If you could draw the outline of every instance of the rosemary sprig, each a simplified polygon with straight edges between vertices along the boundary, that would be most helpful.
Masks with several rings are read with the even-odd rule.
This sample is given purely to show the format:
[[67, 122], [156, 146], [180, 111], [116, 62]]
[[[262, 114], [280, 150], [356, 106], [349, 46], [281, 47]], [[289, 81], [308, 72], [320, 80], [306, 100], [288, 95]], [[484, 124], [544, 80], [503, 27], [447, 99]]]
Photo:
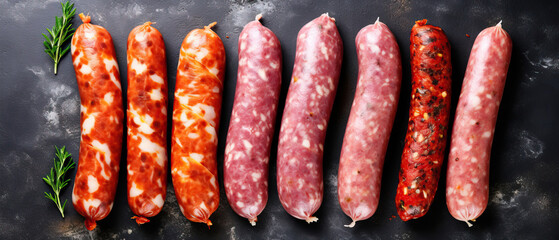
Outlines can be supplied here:
[[75, 163], [72, 159], [70, 153], [66, 151], [64, 146], [60, 149], [55, 146], [56, 152], [56, 158], [54, 158], [54, 167], [50, 169], [50, 174], [42, 178], [48, 185], [52, 187], [54, 193], [53, 194], [45, 192], [45, 197], [53, 201], [59, 210], [64, 219], [64, 208], [67, 202], [67, 198], [62, 205], [60, 199], [60, 193], [63, 188], [69, 183], [70, 179], [65, 179], [65, 175], [70, 169], [74, 167]]
[[68, 1], [64, 3], [61, 3], [62, 7], [63, 16], [61, 17], [55, 16], [55, 24], [52, 29], [46, 28], [50, 35], [42, 34], [45, 39], [43, 43], [45, 48], [45, 52], [54, 60], [54, 73], [56, 76], [57, 72], [58, 64], [63, 56], [67, 53], [71, 46], [69, 45], [61, 51], [61, 49], [66, 42], [72, 37], [75, 30], [72, 26], [71, 22], [75, 14], [76, 9], [74, 8], [74, 4]]

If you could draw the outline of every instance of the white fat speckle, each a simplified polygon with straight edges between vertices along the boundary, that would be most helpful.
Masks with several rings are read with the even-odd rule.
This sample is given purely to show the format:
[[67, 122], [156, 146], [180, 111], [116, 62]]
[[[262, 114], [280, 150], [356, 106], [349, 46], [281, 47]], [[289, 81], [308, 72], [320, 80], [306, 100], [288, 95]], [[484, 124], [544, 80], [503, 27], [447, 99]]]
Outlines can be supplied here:
[[540, 140], [527, 131], [523, 130], [519, 134], [518, 138], [520, 142], [519, 146], [524, 154], [524, 156], [533, 159], [538, 159], [543, 152], [545, 148], [543, 141]]
[[87, 186], [88, 184], [88, 189], [89, 193], [92, 193], [97, 191], [100, 185], [99, 184], [97, 180], [98, 179], [91, 175], [88, 176]]
[[310, 144], [309, 140], [305, 139], [302, 141], [302, 145], [307, 148], [311, 147], [310, 146]]

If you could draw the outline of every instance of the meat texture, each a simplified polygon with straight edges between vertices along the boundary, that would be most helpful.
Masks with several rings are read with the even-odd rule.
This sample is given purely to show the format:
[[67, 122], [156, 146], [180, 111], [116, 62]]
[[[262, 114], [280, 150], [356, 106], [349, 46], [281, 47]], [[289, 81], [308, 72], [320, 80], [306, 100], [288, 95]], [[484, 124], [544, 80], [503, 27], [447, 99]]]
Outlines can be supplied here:
[[452, 134], [448, 166], [446, 192], [447, 206], [452, 216], [459, 220], [464, 221], [470, 225], [469, 221], [475, 221], [484, 211], [488, 202], [489, 188], [489, 166], [491, 150], [499, 106], [503, 93], [512, 50], [512, 42], [510, 36], [499, 25], [483, 30], [477, 37], [472, 48], [465, 75], [456, 113]]
[[219, 189], [217, 175], [217, 165], [216, 152], [218, 140], [217, 130], [219, 129], [219, 124], [225, 66], [225, 53], [222, 41], [211, 29], [215, 22], [201, 29], [195, 29], [186, 36], [182, 44], [177, 72], [173, 110], [173, 125], [171, 147], [171, 173], [176, 196], [181, 210], [185, 217], [191, 221], [205, 223], [211, 227], [210, 215], [217, 209], [219, 203]]
[[397, 212], [402, 220], [406, 221], [424, 216], [427, 212], [435, 195], [445, 152], [451, 100], [451, 66], [450, 45], [445, 34], [441, 28], [426, 24], [427, 20], [416, 21], [411, 33], [410, 44], [412, 79], [412, 87], [408, 126], [402, 158], [396, 197]]
[[356, 37], [356, 44], [359, 67], [358, 80], [355, 95], [345, 133], [341, 152], [338, 176], [338, 199], [342, 210], [354, 221], [346, 227], [353, 227], [356, 221], [364, 220], [370, 218], [377, 209], [380, 193], [383, 165], [388, 143], [398, 104], [402, 73], [399, 49], [395, 38], [387, 26], [377, 20], [374, 24], [363, 27]]
[[335, 20], [324, 14], [308, 23], [300, 30], [297, 39], [297, 46], [294, 67], [281, 124], [278, 149], [277, 170], [277, 182], [280, 201], [285, 210], [295, 218], [305, 220], [310, 223], [319, 220], [313, 215], [321, 205], [323, 197], [323, 176], [322, 161], [326, 131], [335, 96], [339, 78], [343, 54], [343, 44], [335, 24]]
[[262, 25], [259, 20], [262, 15], [258, 15], [255, 20], [245, 26], [239, 37], [239, 64], [237, 82], [234, 103], [227, 138], [224, 167], [224, 182], [226, 195], [232, 209], [241, 216], [248, 219], [253, 226], [257, 223], [257, 217], [263, 210], [266, 205], [268, 197], [268, 166], [270, 155], [270, 149], [273, 136], [278, 102], [281, 86], [282, 59], [280, 42], [272, 31]]
[[167, 130], [167, 70], [164, 40], [158, 30], [151, 26], [152, 22], [146, 22], [145, 24], [135, 27], [129, 35], [127, 43], [128, 81], [127, 96], [128, 100], [127, 119], [128, 130], [127, 135], [127, 179], [128, 203], [138, 224], [149, 222], [147, 218], [157, 215], [162, 209], [166, 195], [167, 171], [167, 146], [166, 142]]
[[100, 26], [91, 24], [91, 17], [79, 14], [83, 24], [78, 27], [72, 39], [71, 46], [72, 59], [79, 89], [81, 104], [80, 120], [81, 124], [81, 133], [78, 168], [74, 182], [72, 200], [74, 207], [78, 213], [86, 218], [85, 223], [87, 230], [93, 230], [96, 226], [96, 221], [103, 219], [109, 214], [112, 208], [117, 186], [119, 167], [121, 157], [123, 126], [123, 116], [122, 93], [118, 67], [115, 55], [115, 51], [111, 36], [107, 30]]

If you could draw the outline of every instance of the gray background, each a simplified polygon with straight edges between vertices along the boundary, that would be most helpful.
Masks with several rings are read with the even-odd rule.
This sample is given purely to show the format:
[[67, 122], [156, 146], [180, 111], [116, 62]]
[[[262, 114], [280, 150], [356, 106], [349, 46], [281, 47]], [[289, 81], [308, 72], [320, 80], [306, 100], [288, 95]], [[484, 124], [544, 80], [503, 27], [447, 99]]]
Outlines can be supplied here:
[[[457, 0], [420, 3], [402, 0], [380, 1], [212, 1], [194, 0], [176, 1], [76, 1], [77, 12], [89, 13], [94, 24], [102, 25], [112, 34], [120, 68], [126, 70], [126, 40], [130, 29], [147, 21], [153, 21], [164, 37], [167, 49], [170, 97], [173, 92], [180, 45], [184, 36], [191, 30], [217, 20], [216, 31], [225, 45], [228, 60], [218, 150], [219, 177], [221, 187], [224, 144], [234, 96], [237, 67], [237, 40], [242, 27], [259, 13], [264, 13], [263, 24], [275, 32], [282, 44], [284, 69], [279, 119], [281, 115], [293, 64], [297, 33], [304, 24], [325, 12], [335, 18], [344, 43], [343, 68], [325, 145], [324, 169], [325, 199], [316, 216], [320, 219], [318, 223], [309, 224], [291, 217], [283, 210], [277, 196], [275, 174], [277, 130], [270, 163], [269, 201], [255, 228], [231, 210], [222, 191], [220, 206], [211, 218], [214, 224], [210, 231], [205, 225], [190, 222], [180, 213], [169, 177], [169, 190], [163, 210], [151, 223], [139, 226], [129, 218], [133, 215], [127, 206], [125, 171], [121, 171], [113, 212], [90, 233], [83, 226], [83, 218], [76, 213], [71, 204], [66, 209], [67, 218], [62, 219], [52, 202], [42, 196], [49, 188], [41, 179], [50, 169], [54, 155], [54, 145], [65, 145], [77, 161], [80, 135], [79, 116], [79, 96], [70, 55], [65, 56], [60, 65], [58, 76], [52, 74], [52, 61], [43, 51], [41, 33], [46, 33], [45, 27], [52, 27], [55, 15], [61, 15], [59, 0], [28, 0], [16, 1], [0, 0], [0, 239], [51, 239], [55, 238], [150, 239], [154, 238], [227, 239], [469, 239], [559, 239], [559, 170], [557, 138], [559, 117], [559, 44], [559, 4], [555, 1], [461, 1]], [[501, 21], [513, 40], [512, 60], [499, 115], [491, 157], [490, 192], [489, 206], [472, 228], [451, 218], [444, 200], [445, 170], [442, 174], [438, 192], [430, 210], [424, 218], [403, 223], [397, 216], [394, 202], [401, 154], [406, 127], [410, 92], [409, 33], [414, 21], [422, 18], [445, 29], [452, 47], [453, 79], [453, 106], [456, 105], [470, 50], [475, 38], [480, 31]], [[386, 157], [379, 208], [371, 219], [358, 223], [354, 229], [343, 228], [351, 221], [340, 209], [337, 199], [337, 171], [341, 144], [356, 85], [357, 67], [354, 39], [359, 29], [378, 18], [389, 26], [397, 38], [401, 51], [403, 67], [403, 82], [399, 106]], [[71, 199], [71, 186], [62, 195], [62, 199]], [[121, 71], [122, 83], [126, 87], [126, 71]], [[124, 155], [121, 169], [126, 169]]]

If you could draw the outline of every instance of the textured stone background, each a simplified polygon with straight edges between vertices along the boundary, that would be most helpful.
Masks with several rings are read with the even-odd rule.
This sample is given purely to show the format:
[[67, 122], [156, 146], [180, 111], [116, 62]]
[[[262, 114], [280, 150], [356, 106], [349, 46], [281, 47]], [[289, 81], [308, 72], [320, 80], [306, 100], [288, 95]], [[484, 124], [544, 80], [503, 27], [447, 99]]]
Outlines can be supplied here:
[[[309, 0], [275, 1], [190, 0], [161, 2], [144, 0], [128, 1], [92, 1], [76, 0], [77, 12], [90, 13], [93, 23], [104, 26], [113, 36], [120, 68], [126, 69], [126, 40], [130, 29], [147, 21], [153, 21], [164, 36], [167, 48], [170, 97], [173, 93], [180, 43], [189, 31], [215, 21], [219, 22], [215, 30], [223, 39], [228, 59], [219, 138], [219, 177], [221, 187], [224, 144], [234, 96], [237, 67], [237, 40], [242, 27], [259, 13], [264, 13], [263, 23], [276, 33], [282, 44], [284, 63], [281, 103], [285, 100], [294, 59], [297, 32], [304, 24], [325, 12], [336, 18], [344, 43], [344, 62], [339, 86], [327, 135], [324, 163], [325, 199], [316, 215], [321, 221], [309, 225], [288, 215], [282, 208], [277, 196], [275, 176], [276, 145], [273, 149], [270, 164], [269, 201], [255, 228], [231, 210], [222, 191], [220, 206], [211, 218], [214, 224], [210, 231], [205, 225], [188, 221], [180, 213], [169, 178], [169, 191], [163, 211], [148, 224], [141, 226], [132, 221], [126, 198], [125, 171], [121, 171], [113, 212], [90, 233], [83, 227], [83, 218], [76, 213], [71, 204], [66, 209], [67, 219], [61, 219], [57, 210], [42, 194], [49, 188], [41, 179], [50, 169], [54, 155], [54, 145], [66, 145], [77, 162], [79, 143], [79, 96], [70, 56], [66, 56], [60, 64], [58, 77], [52, 74], [52, 61], [43, 51], [41, 33], [46, 33], [45, 27], [52, 27], [55, 15], [61, 15], [58, 0], [0, 0], [0, 239], [155, 239], [457, 239], [559, 239], [559, 169], [557, 141], [559, 114], [559, 26], [558, 3], [553, 1], [537, 3], [529, 1], [440, 1], [429, 3], [402, 0], [380, 1], [313, 1]], [[503, 100], [501, 105], [491, 158], [490, 199], [488, 209], [471, 228], [451, 217], [445, 203], [444, 194], [445, 174], [443, 170], [438, 193], [428, 214], [420, 219], [405, 223], [397, 217], [394, 201], [400, 160], [406, 128], [410, 92], [409, 33], [414, 21], [423, 18], [444, 29], [452, 45], [453, 79], [453, 105], [456, 105], [471, 47], [477, 34], [483, 29], [503, 20], [503, 26], [513, 38], [513, 54]], [[399, 43], [403, 62], [403, 82], [398, 111], [386, 158], [379, 209], [371, 219], [358, 223], [352, 230], [342, 226], [351, 220], [341, 211], [337, 199], [337, 171], [341, 144], [356, 85], [357, 67], [354, 39], [361, 27], [374, 22], [377, 17], [391, 28]], [[63, 199], [71, 199], [71, 186], [62, 195]], [[126, 83], [126, 70], [120, 74], [125, 89]], [[126, 169], [124, 155], [121, 169]]]

